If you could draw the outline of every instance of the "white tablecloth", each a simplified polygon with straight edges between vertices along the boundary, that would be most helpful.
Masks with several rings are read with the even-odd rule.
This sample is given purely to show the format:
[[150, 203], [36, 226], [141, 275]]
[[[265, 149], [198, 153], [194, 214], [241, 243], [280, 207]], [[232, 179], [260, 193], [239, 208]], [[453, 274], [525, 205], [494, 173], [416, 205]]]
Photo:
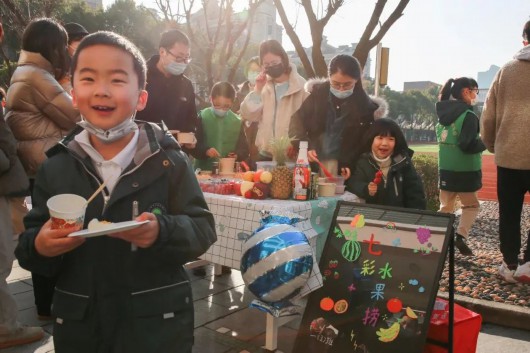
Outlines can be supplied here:
[[244, 240], [256, 229], [260, 226], [261, 216], [259, 210], [286, 210], [297, 214], [307, 219], [294, 225], [306, 234], [313, 249], [314, 264], [312, 274], [306, 285], [301, 292], [300, 297], [322, 286], [322, 278], [318, 266], [318, 260], [330, 227], [337, 201], [341, 199], [347, 201], [360, 201], [355, 195], [348, 193], [335, 197], [327, 197], [309, 201], [279, 200], [260, 200], [246, 199], [238, 196], [204, 193], [207, 202], [212, 213], [214, 214], [218, 239], [201, 258], [216, 264], [228, 266], [239, 270]]

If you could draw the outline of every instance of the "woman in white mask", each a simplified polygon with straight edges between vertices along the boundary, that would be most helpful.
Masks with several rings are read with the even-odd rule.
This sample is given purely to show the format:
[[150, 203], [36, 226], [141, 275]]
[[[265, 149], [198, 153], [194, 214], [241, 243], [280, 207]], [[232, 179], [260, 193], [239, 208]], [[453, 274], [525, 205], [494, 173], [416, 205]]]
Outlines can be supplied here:
[[[387, 110], [387, 103], [381, 98], [369, 97], [362, 87], [362, 69], [357, 59], [351, 56], [342, 54], [336, 56], [330, 61], [328, 69], [328, 77], [324, 79], [313, 79], [307, 82], [305, 88], [310, 94], [297, 112], [293, 115], [289, 129], [289, 136], [295, 141], [309, 141], [308, 156], [310, 162], [321, 162], [334, 175], [341, 175], [346, 179], [350, 177], [359, 154], [363, 137], [375, 119], [386, 116]], [[314, 166], [313, 170], [318, 170], [318, 166]]]

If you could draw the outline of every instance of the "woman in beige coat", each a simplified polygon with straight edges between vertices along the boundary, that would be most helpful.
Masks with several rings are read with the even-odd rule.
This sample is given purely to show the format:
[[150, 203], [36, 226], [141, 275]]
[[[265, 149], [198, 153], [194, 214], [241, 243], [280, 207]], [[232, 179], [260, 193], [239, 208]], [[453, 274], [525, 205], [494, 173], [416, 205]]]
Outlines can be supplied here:
[[18, 152], [29, 178], [35, 177], [37, 169], [46, 158], [45, 152], [74, 127], [79, 119], [79, 112], [73, 107], [71, 97], [61, 86], [58, 81], [67, 73], [69, 67], [66, 48], [67, 44], [67, 34], [62, 26], [50, 19], [38, 19], [29, 24], [23, 35], [22, 46], [17, 68], [13, 74], [7, 96], [6, 109], [7, 107], [6, 121], [18, 141]]
[[[259, 155], [251, 156], [253, 160], [271, 160], [272, 156], [268, 147], [271, 139], [287, 136], [291, 117], [299, 108], [309, 93], [304, 90], [305, 79], [298, 74], [296, 66], [290, 63], [287, 55], [280, 43], [275, 40], [269, 40], [261, 43], [259, 51], [260, 64], [262, 71], [256, 79], [254, 90], [247, 95], [241, 105], [241, 119], [259, 123], [255, 144]], [[291, 158], [296, 157], [290, 149]]]
[[[65, 76], [69, 67], [67, 48], [67, 33], [61, 25], [51, 19], [43, 18], [32, 21], [25, 29], [22, 40], [22, 47], [17, 68], [13, 74], [7, 96], [6, 108], [7, 112], [5, 119], [18, 143], [17, 148], [19, 157], [30, 179], [31, 187], [39, 166], [46, 158], [45, 152], [59, 141], [70, 130], [74, 128], [79, 118], [79, 112], [73, 107], [71, 97], [57, 81]], [[51, 301], [56, 280], [32, 273], [36, 307], [40, 319], [50, 318]]]

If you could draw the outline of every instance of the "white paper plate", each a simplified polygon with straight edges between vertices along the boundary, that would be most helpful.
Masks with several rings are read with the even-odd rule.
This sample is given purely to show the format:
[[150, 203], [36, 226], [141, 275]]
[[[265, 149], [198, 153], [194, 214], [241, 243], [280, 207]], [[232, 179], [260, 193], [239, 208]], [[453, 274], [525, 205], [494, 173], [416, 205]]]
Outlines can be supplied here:
[[87, 229], [82, 230], [71, 233], [67, 236], [72, 237], [83, 237], [87, 238], [89, 237], [93, 237], [115, 233], [117, 232], [129, 230], [140, 226], [149, 222], [149, 220], [139, 222], [137, 221], [126, 221], [122, 222], [114, 223], [105, 229], [99, 230], [95, 230], [91, 231]]

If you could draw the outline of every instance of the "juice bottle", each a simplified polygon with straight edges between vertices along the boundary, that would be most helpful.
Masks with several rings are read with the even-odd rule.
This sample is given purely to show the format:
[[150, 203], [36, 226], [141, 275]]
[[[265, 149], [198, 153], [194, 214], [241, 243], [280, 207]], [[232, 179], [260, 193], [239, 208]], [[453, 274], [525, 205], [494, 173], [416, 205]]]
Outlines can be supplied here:
[[307, 141], [300, 141], [299, 148], [299, 152], [295, 166], [294, 170], [293, 183], [293, 199], [303, 201], [310, 200], [310, 189], [311, 171], [310, 166], [307, 155], [308, 143]]

